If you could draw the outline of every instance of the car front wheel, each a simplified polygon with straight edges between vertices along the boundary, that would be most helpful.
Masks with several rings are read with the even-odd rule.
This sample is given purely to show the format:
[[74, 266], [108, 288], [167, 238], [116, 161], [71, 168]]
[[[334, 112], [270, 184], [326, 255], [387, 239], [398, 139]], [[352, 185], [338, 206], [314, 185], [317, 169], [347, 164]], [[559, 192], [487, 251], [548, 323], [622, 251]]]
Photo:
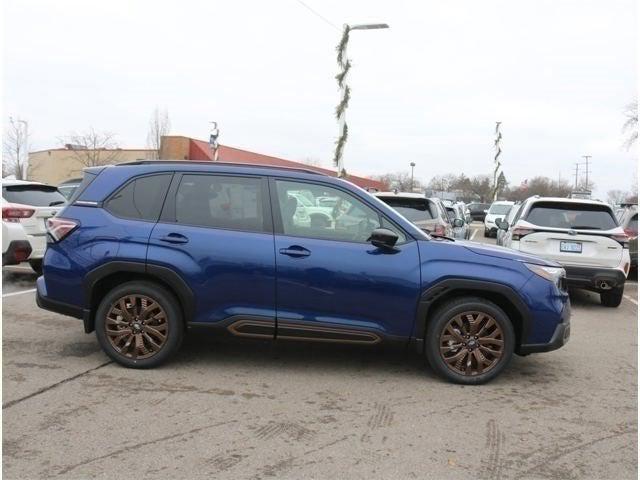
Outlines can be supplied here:
[[601, 291], [600, 293], [601, 305], [608, 307], [617, 307], [621, 304], [623, 296], [624, 287], [618, 287], [607, 291]]
[[466, 297], [453, 300], [440, 307], [429, 320], [425, 345], [428, 362], [437, 374], [452, 382], [469, 385], [482, 384], [494, 378], [502, 372], [512, 357], [515, 345], [515, 337], [513, 327], [509, 319], [502, 309], [490, 301], [477, 297]]
[[124, 366], [132, 368], [150, 368], [160, 365], [176, 352], [182, 341], [184, 328], [180, 309], [176, 298], [164, 288], [154, 283], [142, 281], [133, 281], [114, 288], [103, 298], [96, 312], [95, 327], [97, 338], [102, 348], [109, 357]]

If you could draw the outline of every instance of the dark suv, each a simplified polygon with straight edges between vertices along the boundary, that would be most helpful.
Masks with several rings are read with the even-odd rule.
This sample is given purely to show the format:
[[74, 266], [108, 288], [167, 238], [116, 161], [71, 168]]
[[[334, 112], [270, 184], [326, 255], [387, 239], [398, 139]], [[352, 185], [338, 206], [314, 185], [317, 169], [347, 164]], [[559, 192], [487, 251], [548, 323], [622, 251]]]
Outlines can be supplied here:
[[[44, 260], [44, 275], [37, 280], [37, 301], [41, 308], [83, 319], [85, 332], [94, 332], [105, 353], [124, 366], [141, 368], [159, 365], [179, 348], [184, 332], [192, 326], [206, 326], [234, 336], [284, 341], [297, 340], [373, 345], [388, 341], [409, 345], [426, 356], [436, 372], [454, 382], [476, 384], [492, 379], [505, 368], [514, 352], [523, 355], [557, 349], [568, 340], [570, 307], [563, 281], [564, 270], [556, 263], [509, 250], [429, 236], [375, 197], [346, 181], [303, 170], [203, 162], [146, 161], [114, 166], [89, 168], [66, 209], [48, 222], [49, 243]], [[326, 210], [327, 222], [312, 222], [309, 212], [313, 205]], [[333, 206], [322, 205], [321, 198], [335, 198]]]

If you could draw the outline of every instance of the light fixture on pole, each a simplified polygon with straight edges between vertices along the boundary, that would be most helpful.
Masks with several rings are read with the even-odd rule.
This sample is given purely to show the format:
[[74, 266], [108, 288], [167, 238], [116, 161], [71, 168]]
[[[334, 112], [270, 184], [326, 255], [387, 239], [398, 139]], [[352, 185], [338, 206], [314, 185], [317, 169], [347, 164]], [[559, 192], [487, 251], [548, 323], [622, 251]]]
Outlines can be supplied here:
[[413, 191], [414, 181], [414, 168], [416, 164], [413, 162], [410, 163], [411, 169], [411, 178], [410, 187], [410, 191]]
[[337, 47], [337, 62], [340, 68], [340, 72], [335, 76], [341, 93], [340, 101], [335, 112], [339, 127], [339, 136], [335, 143], [334, 164], [337, 168], [337, 174], [340, 178], [345, 175], [343, 156], [344, 147], [346, 143], [348, 135], [348, 127], [346, 123], [346, 109], [348, 106], [351, 91], [346, 82], [346, 78], [351, 65], [350, 61], [347, 57], [347, 47], [349, 39], [349, 35], [352, 30], [363, 30], [386, 29], [390, 26], [383, 23], [376, 24], [344, 25], [343, 32], [340, 42]]

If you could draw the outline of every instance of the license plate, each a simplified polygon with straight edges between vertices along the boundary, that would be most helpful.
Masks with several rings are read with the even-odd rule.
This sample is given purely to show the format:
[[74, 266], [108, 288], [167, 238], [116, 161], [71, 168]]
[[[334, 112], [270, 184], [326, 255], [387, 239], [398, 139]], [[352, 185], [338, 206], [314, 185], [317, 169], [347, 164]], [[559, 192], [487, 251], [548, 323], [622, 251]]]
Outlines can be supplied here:
[[582, 253], [582, 243], [578, 242], [569, 242], [561, 241], [560, 244], [560, 252], [578, 253]]

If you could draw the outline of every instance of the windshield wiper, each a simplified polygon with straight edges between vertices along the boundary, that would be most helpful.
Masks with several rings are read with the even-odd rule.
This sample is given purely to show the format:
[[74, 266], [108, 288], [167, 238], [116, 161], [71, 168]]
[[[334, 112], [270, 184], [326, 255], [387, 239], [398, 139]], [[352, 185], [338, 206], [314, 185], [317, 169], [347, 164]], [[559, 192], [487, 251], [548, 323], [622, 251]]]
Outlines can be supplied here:
[[582, 229], [597, 230], [601, 230], [600, 228], [591, 226], [579, 225], [577, 226], [571, 226], [570, 229]]
[[61, 200], [59, 201], [54, 201], [49, 204], [49, 206], [55, 206], [60, 205], [66, 203], [65, 201]]
[[445, 235], [433, 233], [429, 233], [430, 236], [432, 237], [445, 239], [450, 241], [455, 242], [455, 239], [451, 237]]

